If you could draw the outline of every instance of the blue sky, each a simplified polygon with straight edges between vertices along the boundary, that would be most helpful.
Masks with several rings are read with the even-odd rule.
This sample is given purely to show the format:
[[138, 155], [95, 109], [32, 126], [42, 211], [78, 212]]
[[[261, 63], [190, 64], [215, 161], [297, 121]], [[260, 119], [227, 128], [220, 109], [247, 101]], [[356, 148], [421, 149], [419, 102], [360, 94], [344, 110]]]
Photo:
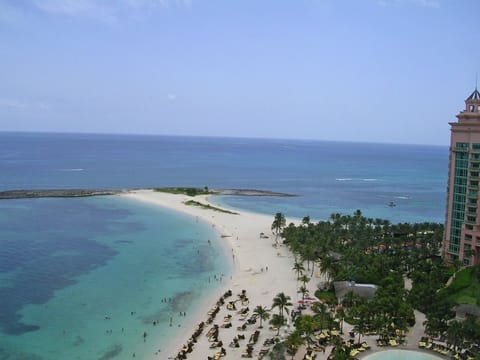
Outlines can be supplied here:
[[475, 89], [475, 76], [480, 70], [480, 42], [478, 20], [480, 0], [106, 0], [0, 0], [0, 131], [37, 131], [127, 133], [286, 138], [449, 145], [449, 123], [464, 106], [464, 99]]

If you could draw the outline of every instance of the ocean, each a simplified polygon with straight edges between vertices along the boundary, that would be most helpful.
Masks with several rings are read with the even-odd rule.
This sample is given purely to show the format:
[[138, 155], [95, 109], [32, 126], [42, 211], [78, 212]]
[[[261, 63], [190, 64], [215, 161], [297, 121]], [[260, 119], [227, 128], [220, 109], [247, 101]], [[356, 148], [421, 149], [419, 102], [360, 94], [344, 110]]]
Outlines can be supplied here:
[[[162, 349], [180, 330], [185, 319], [179, 312], [194, 313], [201, 298], [222, 284], [212, 280], [216, 274], [229, 274], [229, 266], [213, 228], [184, 215], [116, 196], [74, 199], [28, 199], [0, 201], [0, 359], [127, 359], [148, 357]], [[448, 146], [436, 146], [288, 140], [130, 135], [61, 134], [35, 133], [0, 133], [0, 190], [24, 189], [79, 188], [114, 189], [184, 186], [270, 190], [299, 195], [294, 197], [256, 197], [224, 196], [213, 199], [218, 204], [272, 215], [281, 210], [287, 217], [325, 219], [332, 213], [350, 214], [358, 208], [367, 217], [388, 219], [392, 222], [444, 222], [448, 162]]]

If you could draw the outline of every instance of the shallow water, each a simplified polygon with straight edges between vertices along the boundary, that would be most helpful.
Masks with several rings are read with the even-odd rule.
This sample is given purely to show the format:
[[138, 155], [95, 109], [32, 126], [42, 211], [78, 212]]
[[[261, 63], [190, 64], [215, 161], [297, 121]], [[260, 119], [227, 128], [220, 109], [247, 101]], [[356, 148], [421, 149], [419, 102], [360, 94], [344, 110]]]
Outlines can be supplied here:
[[[180, 316], [179, 312], [194, 313], [198, 304], [197, 299], [205, 297], [207, 292], [219, 287], [220, 283], [213, 281], [213, 276], [222, 272], [228, 275], [228, 265], [217, 241], [218, 237], [208, 225], [196, 222], [193, 218], [130, 200], [111, 198], [17, 200], [0, 203], [0, 224], [4, 230], [9, 227], [11, 234], [8, 242], [3, 238], [0, 256], [3, 271], [0, 286], [2, 315], [0, 341], [0, 359], [53, 359], [131, 359], [134, 351], [139, 358], [154, 353], [165, 345], [179, 331], [184, 331], [177, 326], [187, 319]], [[29, 253], [16, 253], [12, 243], [25, 242], [22, 248], [29, 249]], [[17, 232], [16, 227], [26, 223], [31, 223], [30, 232]], [[144, 331], [147, 335], [144, 343]]]

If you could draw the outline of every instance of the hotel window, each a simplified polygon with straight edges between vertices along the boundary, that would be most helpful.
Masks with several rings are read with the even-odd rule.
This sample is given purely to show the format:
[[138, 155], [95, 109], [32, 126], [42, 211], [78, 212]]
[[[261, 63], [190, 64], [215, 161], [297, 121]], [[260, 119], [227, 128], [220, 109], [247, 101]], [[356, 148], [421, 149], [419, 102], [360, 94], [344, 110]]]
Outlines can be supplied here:
[[474, 105], [471, 105], [469, 106], [470, 112], [474, 112], [475, 108]]
[[455, 253], [453, 254], [458, 254], [459, 250], [459, 246], [458, 245], [450, 244], [449, 251]]

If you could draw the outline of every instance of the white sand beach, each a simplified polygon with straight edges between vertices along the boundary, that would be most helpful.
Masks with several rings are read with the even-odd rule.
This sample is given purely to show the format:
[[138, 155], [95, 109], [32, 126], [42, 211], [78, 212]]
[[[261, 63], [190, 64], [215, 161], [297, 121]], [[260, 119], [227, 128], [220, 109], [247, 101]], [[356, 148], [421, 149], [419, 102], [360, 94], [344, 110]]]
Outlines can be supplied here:
[[[278, 292], [283, 292], [292, 298], [292, 304], [297, 298], [297, 283], [295, 274], [292, 269], [294, 261], [293, 256], [283, 244], [275, 248], [275, 236], [271, 232], [272, 216], [234, 210], [239, 214], [231, 214], [195, 206], [188, 206], [183, 203], [193, 198], [183, 195], [176, 195], [146, 190], [140, 190], [123, 195], [127, 197], [157, 205], [188, 214], [211, 224], [218, 232], [225, 247], [226, 254], [231, 254], [233, 265], [232, 278], [224, 279], [225, 287], [208, 299], [204, 309], [198, 314], [188, 315], [188, 320], [183, 337], [157, 355], [152, 354], [152, 359], [164, 359], [168, 357], [174, 357], [191, 336], [197, 324], [208, 319], [207, 313], [226, 290], [231, 289], [233, 294], [227, 301], [238, 300], [237, 294], [244, 290], [249, 301], [248, 305], [242, 306], [237, 302], [237, 310], [243, 307], [249, 307], [249, 315], [252, 315], [253, 309], [258, 305], [270, 308], [273, 299]], [[207, 325], [188, 357], [192, 359], [207, 359], [207, 355], [213, 357], [221, 348], [210, 349], [211, 344], [205, 335], [214, 324], [222, 325], [225, 316], [232, 315], [230, 328], [220, 328], [218, 337], [223, 343], [226, 353], [223, 359], [239, 359], [250, 337], [259, 328], [259, 322], [248, 326], [245, 331], [237, 331], [237, 327], [243, 325], [246, 321], [235, 311], [228, 311], [225, 304], [220, 309], [213, 322]], [[260, 331], [260, 336], [252, 354], [256, 357], [262, 348], [264, 340], [276, 334], [275, 330], [269, 330], [268, 320]], [[232, 348], [228, 345], [237, 334], [245, 334], [245, 340], [240, 340], [240, 348]], [[208, 205], [207, 196], [196, 196], [194, 200]], [[266, 237], [260, 237], [260, 233], [264, 233]]]
[[[284, 245], [275, 245], [275, 236], [270, 229], [275, 215], [270, 216], [254, 213], [229, 209], [237, 215], [185, 204], [184, 202], [193, 198], [185, 195], [176, 195], [148, 190], [137, 190], [121, 196], [164, 207], [190, 215], [211, 224], [218, 232], [225, 249], [225, 254], [231, 258], [233, 269], [231, 278], [223, 279], [224, 287], [214, 294], [200, 306], [201, 310], [196, 314], [188, 314], [181, 337], [160, 352], [152, 355], [149, 359], [173, 359], [193, 335], [198, 324], [204, 321], [205, 325], [193, 346], [193, 351], [186, 356], [190, 359], [219, 359], [221, 347], [226, 350], [221, 359], [240, 359], [245, 352], [250, 339], [256, 331], [260, 331], [258, 339], [253, 347], [252, 357], [257, 359], [263, 350], [272, 349], [272, 345], [264, 345], [265, 341], [274, 337], [278, 333], [265, 320], [260, 330], [258, 319], [255, 324], [247, 325], [244, 330], [238, 330], [253, 313], [253, 309], [258, 305], [270, 309], [274, 296], [281, 292], [291, 297], [291, 301], [296, 307], [298, 297], [296, 276], [293, 270], [294, 257]], [[422, 317], [407, 336], [406, 343], [398, 348], [417, 350], [417, 341], [424, 331]], [[229, 288], [232, 293], [219, 308], [218, 312], [211, 323], [207, 325], [208, 313]], [[318, 284], [325, 280], [317, 270], [308, 286], [310, 293], [314, 293]], [[206, 333], [218, 324], [218, 343], [209, 340]], [[364, 337], [372, 348], [368, 353], [381, 350], [377, 348], [374, 337]], [[239, 347], [228, 346], [237, 335], [243, 335], [244, 339], [238, 341]], [[192, 199], [208, 206], [208, 197], [201, 195]], [[284, 337], [293, 326], [289, 324], [280, 330], [280, 337]], [[331, 349], [329, 345], [324, 353], [319, 354], [318, 359], [326, 359]], [[306, 348], [301, 347], [294, 359], [302, 359]], [[238, 296], [245, 289], [248, 303], [243, 303]], [[228, 301], [235, 301], [236, 310], [227, 309]], [[238, 312], [248, 307], [248, 317]], [[352, 326], [345, 324], [346, 338]], [[291, 222], [299, 222], [295, 219], [287, 219], [287, 224]], [[225, 327], [226, 323], [231, 323], [231, 327]]]

